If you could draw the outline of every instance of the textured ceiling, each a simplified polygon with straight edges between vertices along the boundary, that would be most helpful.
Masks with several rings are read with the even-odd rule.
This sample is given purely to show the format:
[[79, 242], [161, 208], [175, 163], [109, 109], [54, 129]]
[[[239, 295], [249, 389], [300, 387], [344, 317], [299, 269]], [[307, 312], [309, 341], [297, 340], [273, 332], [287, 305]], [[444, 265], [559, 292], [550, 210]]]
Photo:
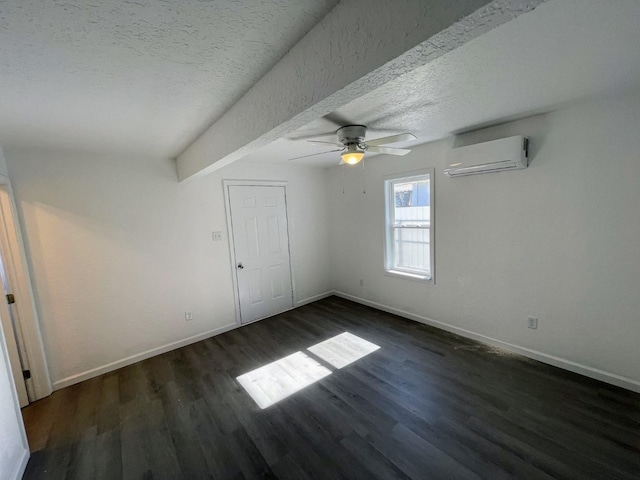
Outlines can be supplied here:
[[[619, 0], [608, 2], [597, 0], [553, 0], [538, 6], [535, 10], [489, 32], [424, 66], [419, 68], [348, 104], [324, 118], [310, 123], [287, 138], [280, 139], [242, 160], [254, 162], [286, 162], [290, 158], [332, 149], [294, 139], [317, 135], [319, 140], [335, 141], [333, 132], [323, 137], [319, 134], [336, 131], [337, 123], [362, 123], [374, 128], [370, 138], [408, 130], [419, 136], [417, 141], [399, 146], [411, 145], [442, 138], [454, 133], [500, 122], [510, 118], [551, 110], [561, 105], [600, 95], [612, 94], [640, 86], [640, 3], [636, 0]], [[340, 158], [334, 153], [296, 161], [296, 164], [323, 167], [335, 165]]]
[[177, 172], [180, 180], [206, 174], [247, 156], [264, 146], [333, 111], [396, 78], [428, 63], [496, 27], [528, 13], [546, 0], [405, 0], [397, 2], [386, 0], [343, 0], [330, 12], [230, 109], [177, 158]]
[[0, 145], [11, 148], [24, 146], [134, 152], [151, 156], [174, 157], [232, 105], [339, 1], [335, 0], [199, 0], [163, 1], [159, 0], [71, 1], [0, 0]]

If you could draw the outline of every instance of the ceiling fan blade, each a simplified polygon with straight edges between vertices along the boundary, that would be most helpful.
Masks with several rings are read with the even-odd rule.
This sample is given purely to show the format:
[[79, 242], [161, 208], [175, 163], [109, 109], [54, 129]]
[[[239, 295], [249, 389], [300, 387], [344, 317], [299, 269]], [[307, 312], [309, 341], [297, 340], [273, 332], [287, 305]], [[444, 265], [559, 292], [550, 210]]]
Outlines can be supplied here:
[[327, 144], [335, 146], [343, 147], [343, 145], [339, 143], [335, 142], [330, 142], [314, 140], [308, 140], [309, 143], [314, 143]]
[[341, 149], [337, 149], [329, 151], [321, 152], [308, 155], [301, 156], [297, 157], [291, 158], [288, 160], [291, 161], [301, 159], [324, 154], [342, 151], [344, 150], [342, 147]]
[[324, 116], [323, 118], [333, 123], [339, 128], [344, 127], [344, 126], [353, 124], [354, 123], [350, 121], [336, 112], [332, 112]]
[[370, 141], [366, 141], [368, 146], [376, 146], [396, 143], [409, 141], [414, 140], [418, 137], [410, 133], [406, 132], [401, 134], [375, 139]]
[[400, 156], [406, 155], [412, 151], [409, 149], [405, 149], [388, 147], [378, 146], [367, 146], [366, 151], [369, 152], [388, 154]]

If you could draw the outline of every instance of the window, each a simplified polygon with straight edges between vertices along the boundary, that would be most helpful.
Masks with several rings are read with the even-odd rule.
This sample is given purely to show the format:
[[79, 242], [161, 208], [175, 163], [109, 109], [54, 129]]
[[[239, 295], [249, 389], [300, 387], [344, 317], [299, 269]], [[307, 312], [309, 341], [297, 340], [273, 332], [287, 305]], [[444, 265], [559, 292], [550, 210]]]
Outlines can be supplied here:
[[433, 252], [434, 227], [433, 222], [433, 169], [400, 177], [389, 178], [385, 182], [386, 204], [386, 223], [385, 270], [391, 274], [426, 281], [433, 281]]

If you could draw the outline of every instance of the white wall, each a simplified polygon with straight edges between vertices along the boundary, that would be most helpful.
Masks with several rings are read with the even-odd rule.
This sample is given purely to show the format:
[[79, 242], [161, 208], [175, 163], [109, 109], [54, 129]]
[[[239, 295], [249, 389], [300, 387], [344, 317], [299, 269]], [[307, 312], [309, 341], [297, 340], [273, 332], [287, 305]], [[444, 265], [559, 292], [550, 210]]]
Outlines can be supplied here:
[[[134, 361], [235, 326], [235, 316], [222, 184], [222, 178], [288, 180], [291, 252], [297, 299], [299, 303], [330, 290], [326, 204], [326, 172], [302, 167], [288, 168], [237, 163], [211, 175], [180, 184], [176, 180], [175, 162], [167, 160], [105, 156], [90, 154], [22, 150], [7, 152], [7, 159], [32, 267], [44, 341], [54, 387], [58, 388]], [[213, 243], [211, 233], [222, 230], [225, 241]], [[185, 310], [193, 312], [194, 320], [185, 323]]]
[[[539, 359], [640, 391], [640, 247], [640, 134], [640, 95], [636, 94], [577, 106], [488, 129], [463, 138], [465, 144], [517, 134], [531, 136], [532, 164], [527, 170], [450, 179], [442, 174], [446, 153], [453, 141], [449, 139], [417, 147], [406, 157], [374, 157], [366, 164], [367, 194], [362, 194], [361, 169], [347, 170], [344, 196], [340, 169], [331, 169], [329, 187], [331, 230], [331, 275], [333, 287], [344, 294], [425, 322], [442, 322], [445, 328], [501, 345]], [[423, 167], [435, 167], [436, 286], [389, 277], [383, 274], [383, 175], [414, 170]], [[539, 317], [539, 330], [526, 329], [528, 315]]]

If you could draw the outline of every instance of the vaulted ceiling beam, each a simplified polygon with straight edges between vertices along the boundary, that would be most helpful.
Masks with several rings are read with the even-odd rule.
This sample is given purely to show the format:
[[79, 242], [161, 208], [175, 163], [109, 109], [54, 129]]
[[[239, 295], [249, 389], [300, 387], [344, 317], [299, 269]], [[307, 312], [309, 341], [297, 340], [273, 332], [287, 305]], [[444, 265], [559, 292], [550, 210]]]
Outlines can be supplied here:
[[430, 0], [389, 1], [385, 0], [343, 0], [322, 20], [234, 105], [186, 149], [177, 159], [178, 177], [182, 180], [219, 169], [279, 138], [404, 74], [426, 64], [488, 31], [533, 9], [545, 0]]

